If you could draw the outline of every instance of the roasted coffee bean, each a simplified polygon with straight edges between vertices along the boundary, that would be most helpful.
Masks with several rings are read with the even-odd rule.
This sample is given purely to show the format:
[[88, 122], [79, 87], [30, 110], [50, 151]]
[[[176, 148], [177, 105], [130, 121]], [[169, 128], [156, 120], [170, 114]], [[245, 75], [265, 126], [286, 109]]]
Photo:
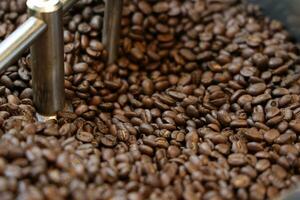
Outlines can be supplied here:
[[110, 147], [115, 146], [117, 142], [116, 137], [112, 135], [104, 135], [104, 136], [100, 138], [101, 143], [105, 146]]
[[93, 139], [94, 138], [92, 134], [88, 132], [81, 131], [76, 134], [76, 138], [80, 141], [85, 142], [91, 142]]
[[254, 184], [250, 186], [250, 198], [253, 199], [257, 200], [264, 199], [266, 192], [266, 187], [263, 185], [259, 183], [255, 184]]
[[195, 118], [199, 117], [199, 113], [196, 107], [192, 105], [189, 105], [186, 109], [186, 111], [187, 115], [193, 118], [194, 116]]
[[270, 165], [270, 161], [266, 159], [261, 159], [263, 160], [260, 160], [257, 162], [255, 167], [257, 171], [260, 171], [258, 172], [264, 171], [268, 168], [269, 168], [271, 164]]
[[278, 130], [274, 129], [271, 129], [269, 130], [264, 133], [264, 138], [268, 143], [272, 143], [280, 136], [280, 132]]
[[291, 128], [298, 133], [300, 133], [300, 119], [298, 119], [290, 121], [289, 126]]
[[246, 175], [238, 175], [232, 179], [232, 183], [234, 187], [239, 188], [245, 188], [249, 186], [251, 182], [250, 178]]
[[150, 4], [146, 1], [141, 1], [138, 3], [138, 7], [144, 14], [148, 15], [151, 14], [152, 10], [152, 8]]
[[144, 123], [142, 124], [141, 124], [139, 129], [141, 133], [148, 135], [151, 135], [154, 131], [154, 129], [150, 124]]
[[74, 65], [73, 68], [74, 72], [79, 73], [80, 73], [84, 72], [88, 70], [88, 64], [84, 63], [78, 63]]
[[254, 98], [253, 97], [252, 104], [256, 105], [261, 104], [262, 104], [271, 99], [272, 98], [270, 94], [262, 94], [260, 95], [259, 95]]
[[263, 140], [263, 134], [260, 132], [255, 128], [251, 128], [244, 130], [243, 133], [245, 137], [246, 138], [250, 141], [254, 141], [259, 142]]
[[240, 166], [246, 164], [246, 162], [247, 162], [244, 154], [238, 153], [234, 153], [236, 154], [230, 154], [228, 157], [228, 163], [233, 166]]
[[145, 79], [142, 84], [144, 93], [147, 95], [152, 95], [154, 91], [154, 87], [153, 82], [149, 79]]
[[250, 85], [247, 90], [249, 94], [254, 95], [254, 96], [262, 94], [266, 89], [267, 87], [265, 83], [255, 83], [257, 84]]

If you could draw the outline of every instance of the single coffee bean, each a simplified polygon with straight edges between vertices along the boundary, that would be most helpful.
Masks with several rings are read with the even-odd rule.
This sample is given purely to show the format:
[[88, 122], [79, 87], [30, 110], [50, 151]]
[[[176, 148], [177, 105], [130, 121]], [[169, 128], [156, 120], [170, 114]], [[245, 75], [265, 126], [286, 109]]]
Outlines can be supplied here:
[[235, 154], [230, 154], [228, 157], [228, 163], [233, 166], [240, 166], [246, 164], [246, 162], [245, 155], [240, 153], [233, 153]]
[[298, 119], [290, 121], [289, 126], [291, 128], [298, 133], [300, 133], [300, 119]]
[[93, 139], [94, 138], [92, 134], [88, 132], [81, 131], [76, 134], [76, 138], [80, 141], [85, 142], [91, 142]]
[[167, 12], [169, 9], [169, 4], [166, 2], [158, 2], [152, 7], [154, 12], [159, 13]]
[[257, 162], [255, 167], [257, 171], [262, 172], [260, 171], [264, 171], [268, 168], [269, 168], [271, 164], [269, 160], [265, 159], [262, 159]]
[[86, 63], [78, 63], [74, 65], [73, 68], [74, 72], [79, 73], [86, 72], [88, 69], [88, 64]]
[[139, 9], [146, 15], [147, 15], [151, 14], [152, 10], [152, 8], [150, 4], [146, 1], [140, 1], [138, 4]]
[[186, 108], [186, 112], [188, 116], [197, 118], [198, 116], [199, 118], [199, 113], [196, 107], [192, 105], [190, 105]]
[[255, 128], [249, 128], [251, 129], [246, 129], [244, 132], [245, 137], [250, 141], [254, 141], [259, 142], [263, 140], [263, 134], [260, 132]]
[[144, 123], [142, 124], [141, 124], [139, 129], [142, 134], [151, 135], [154, 131], [154, 129], [150, 124]]
[[108, 147], [112, 147], [116, 145], [117, 141], [115, 136], [111, 135], [104, 135], [100, 140], [103, 145]]
[[271, 129], [269, 130], [264, 133], [264, 138], [268, 143], [272, 143], [280, 136], [280, 132], [278, 130], [274, 129]]
[[153, 82], [149, 79], [145, 79], [142, 84], [143, 90], [146, 95], [152, 95], [154, 91], [154, 87]]
[[232, 183], [235, 188], [245, 188], [249, 186], [251, 182], [250, 178], [246, 175], [239, 175], [235, 176], [232, 180]]
[[256, 96], [261, 94], [265, 92], [263, 91], [265, 91], [267, 87], [265, 83], [255, 83], [257, 84], [253, 84], [249, 86], [247, 90], [249, 94]]

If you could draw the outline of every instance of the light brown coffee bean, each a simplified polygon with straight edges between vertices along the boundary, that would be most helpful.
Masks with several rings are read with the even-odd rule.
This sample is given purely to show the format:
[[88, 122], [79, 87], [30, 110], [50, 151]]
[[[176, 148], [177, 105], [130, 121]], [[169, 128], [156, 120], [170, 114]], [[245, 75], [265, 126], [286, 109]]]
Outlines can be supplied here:
[[84, 72], [88, 70], [88, 64], [86, 63], [80, 62], [82, 63], [78, 63], [73, 66], [73, 68], [74, 72], [79, 73], [80, 73]]
[[88, 132], [80, 131], [76, 134], [76, 138], [80, 141], [85, 142], [91, 142], [94, 138], [92, 134]]
[[232, 182], [233, 186], [237, 188], [245, 188], [249, 186], [251, 182], [250, 178], [246, 175], [238, 175], [234, 177], [233, 176]]

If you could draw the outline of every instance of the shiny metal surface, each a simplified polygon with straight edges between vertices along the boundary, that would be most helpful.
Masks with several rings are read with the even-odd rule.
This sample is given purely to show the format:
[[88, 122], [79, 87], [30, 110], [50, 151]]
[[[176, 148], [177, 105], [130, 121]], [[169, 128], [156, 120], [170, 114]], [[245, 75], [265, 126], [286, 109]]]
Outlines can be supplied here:
[[79, 1], [80, 0], [61, 0], [61, 2], [63, 5], [63, 11], [64, 13], [68, 11], [73, 5]]
[[43, 21], [39, 19], [34, 17], [30, 17], [27, 21], [18, 28], [10, 35], [0, 44], [0, 73], [1, 73], [21, 55], [26, 49], [30, 47], [30, 46], [46, 29], [46, 25]]
[[41, 115], [48, 116], [55, 115], [58, 111], [63, 109], [64, 105], [64, 73], [63, 34], [63, 29], [62, 18], [63, 14], [62, 3], [58, 0], [28, 0], [27, 5], [29, 14], [42, 20], [47, 24], [47, 29], [34, 43], [31, 47], [32, 78], [33, 98], [37, 111]]
[[264, 14], [271, 17], [271, 18], [276, 19], [282, 22], [287, 30], [291, 33], [293, 37], [300, 41], [300, 11], [299, 13], [300, 5], [300, 0], [247, 0], [248, 2], [256, 4], [260, 6], [261, 7]]
[[119, 42], [120, 38], [121, 21], [122, 13], [123, 0], [106, 0], [105, 10], [104, 17], [104, 22], [103, 35], [102, 40], [108, 51], [108, 64], [109, 64], [113, 63], [116, 59], [118, 55]]

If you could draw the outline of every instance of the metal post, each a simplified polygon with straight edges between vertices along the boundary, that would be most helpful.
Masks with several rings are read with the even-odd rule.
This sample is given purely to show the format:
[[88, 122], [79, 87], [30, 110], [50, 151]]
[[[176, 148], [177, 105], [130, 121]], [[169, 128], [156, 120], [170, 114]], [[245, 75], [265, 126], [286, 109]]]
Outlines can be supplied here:
[[36, 108], [39, 114], [47, 119], [55, 116], [57, 112], [63, 109], [65, 97], [64, 92], [64, 73], [63, 34], [63, 25], [62, 21], [63, 13], [63, 4], [58, 0], [28, 0], [27, 5], [29, 14], [42, 20], [47, 24], [47, 29], [34, 43], [31, 47], [32, 76], [33, 98]]
[[61, 2], [63, 5], [63, 11], [64, 13], [70, 9], [75, 3], [79, 1], [80, 0], [61, 0]]
[[26, 21], [10, 35], [0, 44], [0, 73], [1, 73], [21, 55], [34, 41], [37, 38], [44, 32], [45, 32], [47, 26], [46, 25], [43, 21], [38, 19], [34, 17], [31, 17]]
[[118, 54], [119, 42], [120, 38], [121, 22], [122, 12], [123, 0], [106, 0], [104, 19], [104, 25], [102, 41], [108, 51], [108, 64], [110, 64], [114, 62], [117, 58]]

